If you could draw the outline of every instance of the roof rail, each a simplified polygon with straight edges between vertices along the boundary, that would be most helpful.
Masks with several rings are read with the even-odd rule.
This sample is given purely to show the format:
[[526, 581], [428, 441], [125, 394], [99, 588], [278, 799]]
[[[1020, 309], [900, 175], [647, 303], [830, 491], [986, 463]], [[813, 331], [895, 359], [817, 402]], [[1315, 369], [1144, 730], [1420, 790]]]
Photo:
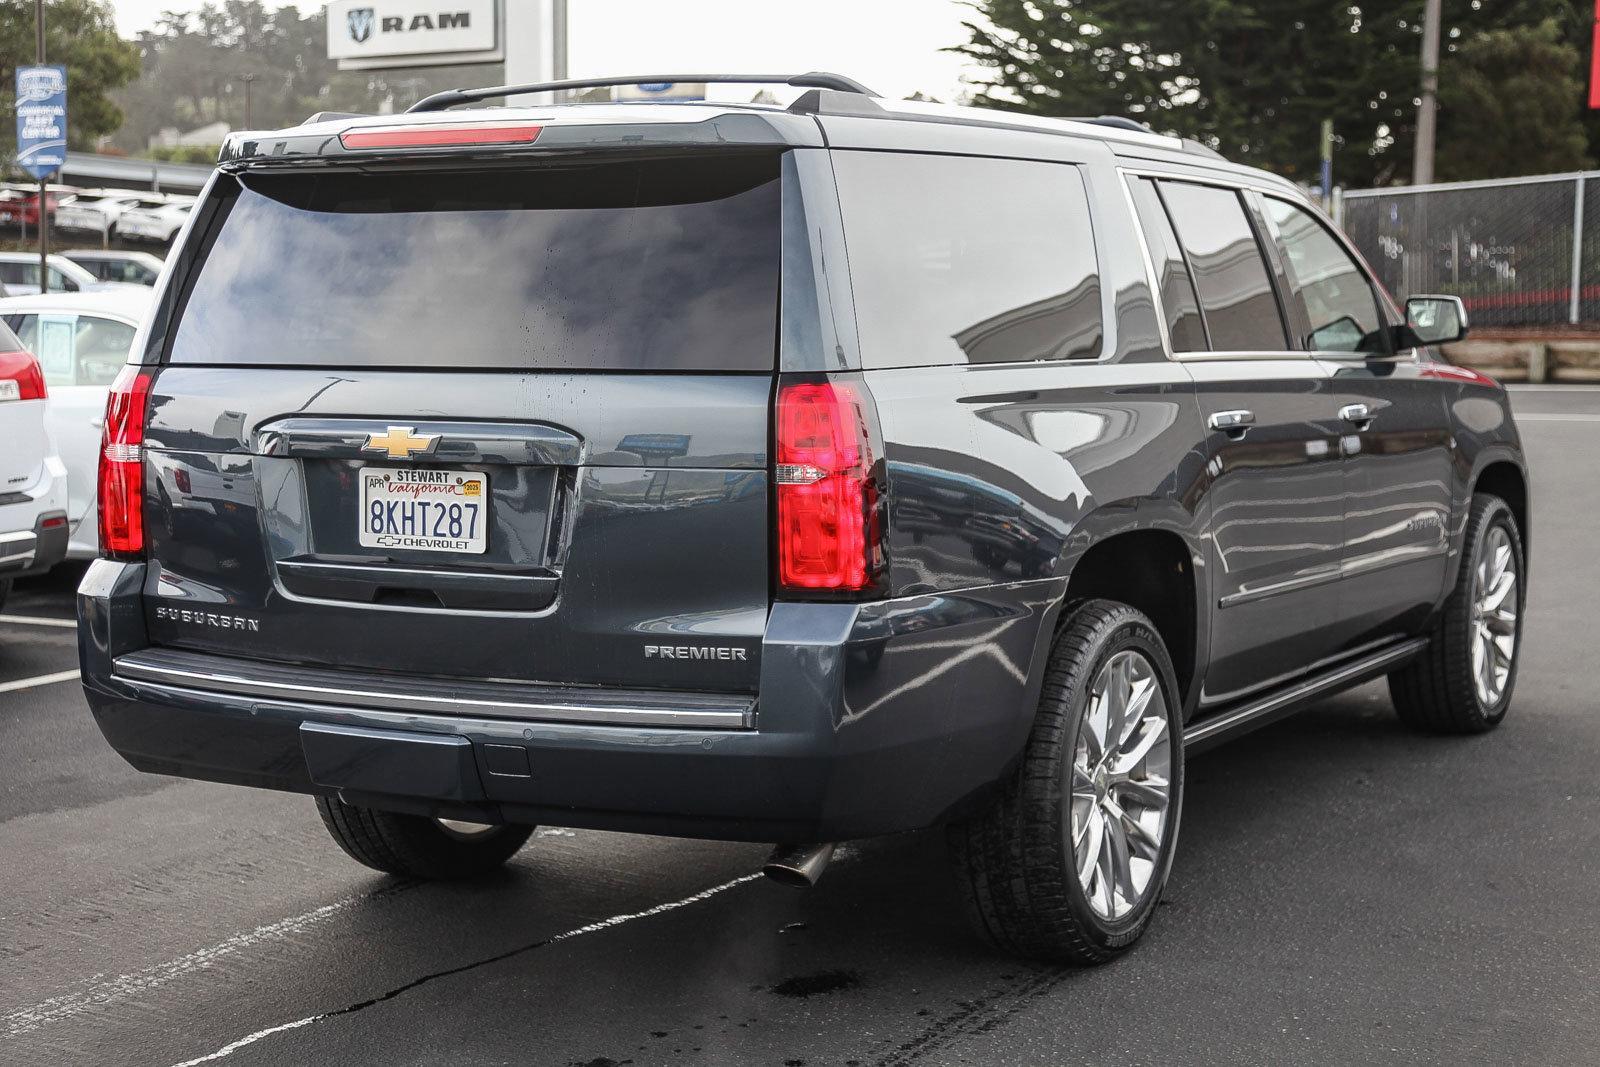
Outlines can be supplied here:
[[1101, 115], [1103, 116], [1075, 118], [1071, 120], [1091, 124], [1135, 131], [1143, 133], [1151, 133], [1156, 132], [1148, 125], [1126, 117], [1119, 116]]
[[782, 84], [806, 88], [827, 89], [870, 96], [877, 96], [862, 84], [844, 76], [823, 72], [811, 72], [800, 74], [776, 74], [756, 75], [734, 74], [685, 74], [647, 75], [589, 79], [573, 79], [516, 85], [506, 85], [469, 89], [446, 90], [423, 98], [407, 109], [407, 113], [438, 111], [460, 105], [500, 97], [546, 92], [633, 85], [695, 82], [721, 84]]
[[332, 120], [374, 117], [367, 113], [357, 113], [334, 111], [320, 111], [311, 115], [300, 124], [307, 125]]

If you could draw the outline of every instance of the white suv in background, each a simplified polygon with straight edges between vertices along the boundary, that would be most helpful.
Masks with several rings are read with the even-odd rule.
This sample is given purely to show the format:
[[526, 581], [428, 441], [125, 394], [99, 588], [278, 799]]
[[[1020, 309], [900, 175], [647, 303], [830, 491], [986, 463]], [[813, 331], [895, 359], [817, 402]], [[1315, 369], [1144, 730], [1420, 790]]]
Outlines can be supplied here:
[[126, 190], [98, 189], [81, 192], [60, 204], [56, 210], [51, 226], [58, 231], [84, 231], [110, 236], [121, 214], [132, 208], [160, 206], [166, 202], [163, 197]]
[[0, 328], [11, 331], [23, 347], [37, 357], [50, 398], [45, 423], [67, 472], [69, 537], [66, 554], [69, 559], [93, 559], [98, 551], [96, 480], [108, 389], [127, 361], [130, 346], [149, 309], [152, 290], [144, 286], [118, 286], [103, 292], [51, 294], [0, 300]]
[[185, 222], [194, 205], [191, 199], [175, 200], [159, 206], [151, 207], [131, 208], [124, 212], [116, 223], [116, 235], [125, 240], [147, 240], [165, 244], [171, 241]]
[[0, 440], [5, 446], [0, 448], [0, 606], [9, 592], [14, 578], [47, 570], [65, 556], [68, 540], [68, 484], [64, 465], [57, 455], [45, 423], [46, 387], [42, 366], [7, 327], [0, 323]]

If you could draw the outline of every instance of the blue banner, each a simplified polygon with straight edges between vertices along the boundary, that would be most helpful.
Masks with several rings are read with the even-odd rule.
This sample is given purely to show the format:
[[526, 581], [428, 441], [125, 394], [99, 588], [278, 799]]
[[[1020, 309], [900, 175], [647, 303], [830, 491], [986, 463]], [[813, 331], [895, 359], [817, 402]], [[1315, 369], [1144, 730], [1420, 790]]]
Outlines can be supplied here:
[[66, 67], [57, 65], [17, 67], [16, 75], [17, 164], [34, 177], [42, 180], [57, 172], [65, 164], [67, 127], [66, 98]]

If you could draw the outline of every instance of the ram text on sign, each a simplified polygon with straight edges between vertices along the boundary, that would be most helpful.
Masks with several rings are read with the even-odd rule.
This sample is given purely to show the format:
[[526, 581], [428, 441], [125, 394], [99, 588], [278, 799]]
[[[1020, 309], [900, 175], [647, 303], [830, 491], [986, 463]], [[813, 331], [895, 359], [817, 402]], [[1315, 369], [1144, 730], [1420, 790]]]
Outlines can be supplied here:
[[378, 59], [390, 57], [489, 52], [497, 47], [497, 15], [495, 0], [336, 0], [327, 6], [327, 55], [334, 59]]

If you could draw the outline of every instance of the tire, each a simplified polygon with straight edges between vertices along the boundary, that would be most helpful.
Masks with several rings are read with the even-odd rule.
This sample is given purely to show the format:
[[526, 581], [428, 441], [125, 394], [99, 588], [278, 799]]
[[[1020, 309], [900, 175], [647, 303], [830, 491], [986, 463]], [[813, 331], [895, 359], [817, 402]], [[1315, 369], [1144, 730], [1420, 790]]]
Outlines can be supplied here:
[[[1512, 697], [1520, 655], [1527, 582], [1522, 543], [1514, 515], [1505, 501], [1493, 495], [1474, 494], [1463, 542], [1461, 570], [1432, 632], [1428, 647], [1407, 665], [1389, 675], [1390, 694], [1400, 720], [1415, 730], [1440, 734], [1474, 734], [1494, 729], [1504, 718]], [[1485, 558], [1492, 545], [1509, 549], [1512, 583], [1499, 608], [1482, 617], [1479, 604], [1492, 590], [1479, 591], [1480, 570], [1486, 563], [1492, 573], [1496, 560]], [[1508, 636], [1511, 644], [1503, 679], [1479, 674], [1475, 650], [1481, 646], [1479, 634], [1480, 618], [1497, 637]], [[1514, 615], [1508, 622], [1504, 617], [1504, 600], [1514, 600]], [[1497, 660], [1490, 662], [1493, 673]]]
[[[1078, 604], [1063, 623], [1051, 653], [1032, 730], [1019, 765], [984, 809], [948, 828], [954, 866], [970, 919], [978, 933], [1003, 951], [1030, 958], [1083, 965], [1106, 963], [1131, 947], [1149, 925], [1172, 865], [1183, 795], [1182, 709], [1171, 661], [1151, 621], [1131, 607], [1104, 599]], [[1159, 770], [1168, 782], [1164, 807], [1146, 807], [1130, 793], [1135, 783], [1121, 781], [1108, 785], [1105, 775], [1075, 773], [1075, 764], [1093, 768], [1096, 760], [1083, 729], [1107, 718], [1094, 690], [1103, 682], [1110, 693], [1118, 664], [1141, 663], [1148, 696], [1142, 717], [1127, 730], [1128, 741], [1105, 751], [1130, 753], [1156, 722], [1165, 726], [1142, 762], [1147, 774], [1142, 784], [1152, 789]], [[1102, 825], [1095, 857], [1115, 855], [1114, 837], [1124, 842], [1120, 871], [1149, 871], [1121, 912], [1097, 861], [1086, 885], [1070, 839], [1082, 820], [1084, 851], [1088, 853], [1096, 817]], [[1155, 812], [1157, 844], [1153, 849], [1126, 825], [1101, 814], [1104, 796], [1146, 828]], [[1166, 741], [1164, 766], [1157, 760], [1162, 732]]]
[[331, 837], [350, 857], [370, 868], [395, 875], [434, 880], [450, 880], [480, 877], [499, 868], [524, 845], [535, 828], [530, 826], [499, 825], [468, 833], [453, 829], [437, 819], [354, 806], [334, 797], [316, 797], [316, 806]]

